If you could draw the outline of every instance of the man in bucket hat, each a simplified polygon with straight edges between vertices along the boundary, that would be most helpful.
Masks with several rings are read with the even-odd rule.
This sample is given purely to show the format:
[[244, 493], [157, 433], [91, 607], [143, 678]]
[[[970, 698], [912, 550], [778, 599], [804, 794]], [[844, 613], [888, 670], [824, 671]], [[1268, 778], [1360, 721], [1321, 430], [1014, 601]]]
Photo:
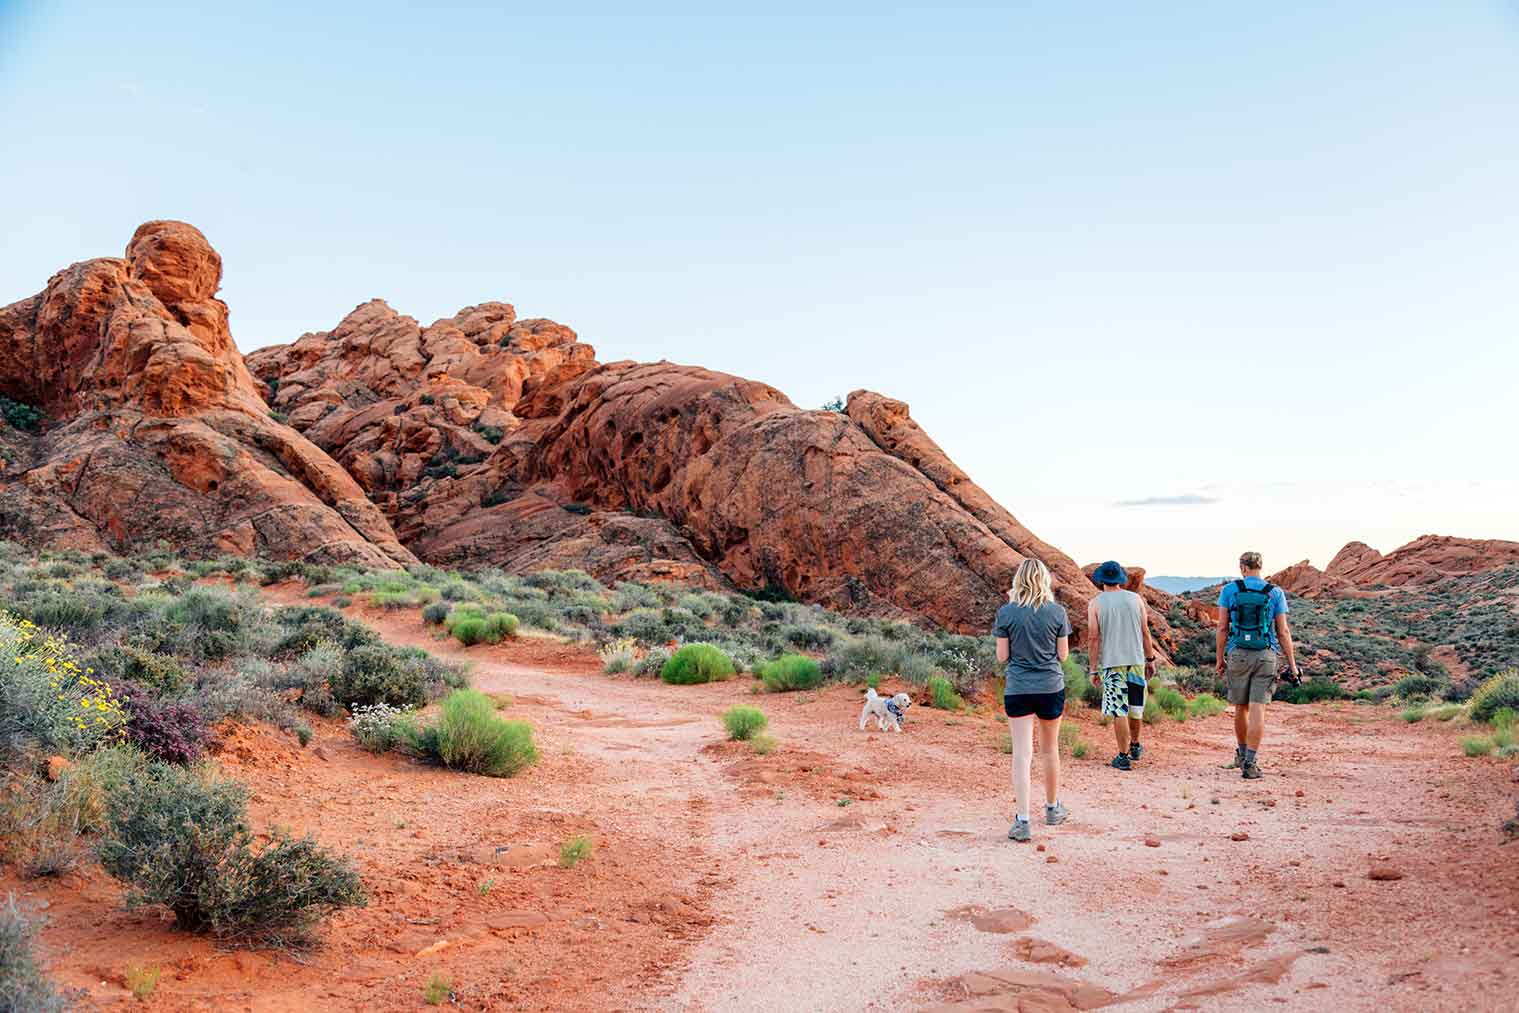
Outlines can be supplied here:
[[1092, 574], [1091, 581], [1101, 590], [1088, 605], [1088, 645], [1089, 667], [1093, 684], [1102, 691], [1101, 713], [1112, 718], [1118, 752], [1110, 765], [1120, 770], [1130, 770], [1143, 753], [1138, 737], [1142, 726], [1148, 677], [1154, 674], [1155, 652], [1148, 624], [1147, 606], [1139, 594], [1125, 589], [1129, 576], [1119, 563], [1110, 560], [1103, 563]]

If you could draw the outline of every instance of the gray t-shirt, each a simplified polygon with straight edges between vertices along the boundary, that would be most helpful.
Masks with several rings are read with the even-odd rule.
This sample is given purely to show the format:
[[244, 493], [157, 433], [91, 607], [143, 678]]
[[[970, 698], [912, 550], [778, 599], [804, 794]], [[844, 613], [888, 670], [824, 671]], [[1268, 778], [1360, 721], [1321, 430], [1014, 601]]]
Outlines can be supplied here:
[[1066, 610], [1057, 603], [1049, 602], [1034, 609], [1009, 602], [998, 609], [992, 635], [1009, 640], [1009, 658], [1005, 671], [1005, 695], [1055, 692], [1064, 689], [1064, 676], [1057, 652], [1057, 638], [1072, 634]]

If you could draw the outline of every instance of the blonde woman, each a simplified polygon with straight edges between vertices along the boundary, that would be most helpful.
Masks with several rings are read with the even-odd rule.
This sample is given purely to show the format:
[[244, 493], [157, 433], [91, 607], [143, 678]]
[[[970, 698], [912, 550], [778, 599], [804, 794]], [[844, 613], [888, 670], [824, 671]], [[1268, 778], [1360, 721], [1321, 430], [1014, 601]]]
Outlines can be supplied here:
[[1035, 721], [1041, 731], [1046, 825], [1064, 823], [1068, 813], [1059, 799], [1059, 765], [1058, 734], [1065, 701], [1065, 684], [1061, 663], [1068, 656], [1071, 631], [1066, 610], [1054, 600], [1049, 570], [1040, 560], [1029, 558], [1020, 564], [1008, 593], [1009, 602], [998, 610], [993, 631], [998, 661], [1005, 664], [1005, 705], [1012, 745], [1012, 779], [1017, 809], [1008, 837], [1021, 843], [1031, 840], [1030, 785]]

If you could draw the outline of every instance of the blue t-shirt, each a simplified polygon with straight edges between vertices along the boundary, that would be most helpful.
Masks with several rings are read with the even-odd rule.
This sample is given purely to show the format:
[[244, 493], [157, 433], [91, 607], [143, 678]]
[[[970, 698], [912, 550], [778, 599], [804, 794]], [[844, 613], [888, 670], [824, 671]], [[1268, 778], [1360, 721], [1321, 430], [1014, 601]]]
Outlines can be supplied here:
[[[1270, 607], [1270, 642], [1273, 650], [1281, 652], [1275, 625], [1276, 616], [1288, 613], [1289, 609], [1285, 592], [1279, 587], [1273, 587], [1268, 599]], [[1222, 586], [1217, 602], [1217, 606], [1227, 609], [1231, 607], [1238, 592], [1236, 581], [1229, 581]], [[1257, 577], [1245, 577], [1244, 581], [1247, 588], [1258, 591], [1268, 584], [1264, 579]], [[1231, 631], [1228, 639], [1227, 650], [1233, 650], [1236, 646], [1236, 635]]]
[[1064, 675], [1058, 655], [1058, 637], [1069, 637], [1072, 632], [1065, 609], [1056, 602], [1048, 602], [1034, 609], [1009, 602], [999, 609], [994, 623], [993, 636], [1009, 640], [1009, 658], [1005, 671], [1005, 695], [1048, 693], [1064, 690]]

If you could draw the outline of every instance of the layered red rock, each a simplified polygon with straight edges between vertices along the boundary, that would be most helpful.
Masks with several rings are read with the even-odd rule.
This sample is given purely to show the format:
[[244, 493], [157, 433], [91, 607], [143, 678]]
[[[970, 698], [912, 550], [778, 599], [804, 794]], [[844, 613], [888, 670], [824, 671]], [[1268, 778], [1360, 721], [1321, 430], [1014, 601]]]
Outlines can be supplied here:
[[1356, 570], [1375, 562], [1381, 558], [1381, 553], [1365, 543], [1358, 541], [1351, 541], [1341, 548], [1331, 560], [1323, 572], [1334, 577], [1345, 577]]
[[123, 257], [83, 261], [55, 274], [40, 294], [0, 309], [0, 395], [44, 409], [48, 423], [36, 436], [0, 427], [0, 535], [52, 546], [123, 552], [166, 543], [193, 554], [237, 553], [390, 566], [414, 561], [380, 513], [341, 467], [300, 435], [272, 419], [231, 339], [226, 305], [214, 297], [221, 278], [221, 260], [198, 230], [182, 223], [158, 221], [139, 227]]
[[164, 540], [193, 553], [240, 552], [394, 565], [414, 559], [403, 543], [432, 561], [451, 566], [584, 567], [604, 579], [676, 579], [715, 586], [780, 589], [799, 598], [855, 612], [921, 617], [960, 630], [984, 631], [1022, 559], [1043, 558], [1078, 628], [1091, 590], [1073, 560], [1034, 535], [969, 479], [913, 421], [906, 404], [862, 390], [851, 395], [847, 413], [802, 410], [769, 385], [686, 365], [598, 362], [570, 328], [548, 320], [519, 320], [508, 303], [483, 303], [425, 327], [376, 300], [356, 308], [334, 328], [240, 359], [220, 299], [221, 260], [199, 232], [182, 223], [154, 222], [139, 228], [123, 258], [82, 262], [58, 274], [41, 294], [0, 311], [0, 394], [46, 408], [50, 422], [39, 437], [4, 431], [0, 534], [57, 544], [125, 550]]
[[[524, 399], [517, 412], [526, 419], [550, 418], [518, 471], [523, 479], [556, 483], [570, 498], [606, 509], [659, 514], [688, 534], [694, 550], [741, 587], [780, 586], [799, 598], [843, 609], [866, 609], [882, 603], [957, 629], [983, 630], [1003, 598], [1012, 572], [1037, 542], [1057, 576], [1057, 590], [1080, 623], [1087, 594], [1073, 560], [1032, 537], [967, 479], [951, 481], [953, 467], [932, 444], [904, 449], [904, 442], [887, 439], [888, 453], [853, 416], [857, 413], [880, 433], [888, 430], [872, 421], [878, 396], [856, 391], [851, 414], [799, 409], [772, 386], [696, 367], [658, 364], [614, 363], [589, 372], [559, 389]], [[965, 505], [980, 504], [985, 521]]]
[[1341, 594], [1350, 589], [1350, 584], [1345, 580], [1317, 569], [1307, 560], [1303, 560], [1271, 575], [1267, 578], [1270, 583], [1292, 594], [1310, 598]]
[[[1519, 542], [1493, 539], [1482, 540], [1438, 535], [1424, 535], [1383, 555], [1366, 558], [1354, 565], [1345, 566], [1338, 573], [1361, 588], [1378, 584], [1393, 586], [1420, 586], [1435, 583], [1448, 577], [1487, 571], [1519, 563]], [[1337, 559], [1347, 551], [1343, 549]]]
[[1365, 596], [1380, 589], [1429, 586], [1453, 577], [1492, 570], [1519, 563], [1519, 542], [1492, 539], [1482, 540], [1448, 536], [1424, 535], [1384, 555], [1362, 542], [1352, 541], [1341, 549], [1322, 573], [1304, 561], [1272, 576], [1272, 581], [1292, 592], [1309, 598], [1324, 597]]
[[963, 630], [985, 629], [1019, 561], [1032, 553], [1051, 565], [1058, 591], [1080, 626], [1089, 589], [1072, 560], [1036, 537], [969, 480], [913, 422], [905, 404], [863, 391], [851, 395], [849, 414], [801, 410], [772, 386], [691, 366], [621, 362], [599, 365], [570, 329], [549, 321], [519, 321], [506, 303], [484, 304], [424, 329], [377, 301], [360, 307], [333, 330], [250, 355], [250, 364], [289, 421], [343, 463], [386, 511], [402, 539], [423, 558], [440, 565], [579, 566], [606, 580], [668, 575], [709, 585], [781, 589], [799, 598], [857, 612], [920, 616]]

